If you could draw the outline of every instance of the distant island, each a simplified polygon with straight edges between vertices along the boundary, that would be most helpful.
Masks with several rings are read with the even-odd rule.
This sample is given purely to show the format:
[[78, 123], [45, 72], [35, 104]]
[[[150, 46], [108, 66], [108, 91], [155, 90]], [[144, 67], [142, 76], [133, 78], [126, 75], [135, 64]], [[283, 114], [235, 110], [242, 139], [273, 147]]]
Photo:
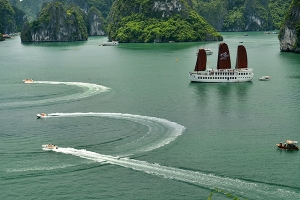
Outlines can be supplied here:
[[88, 39], [88, 35], [105, 35], [104, 26], [105, 23], [101, 14], [95, 7], [90, 8], [87, 15], [80, 7], [74, 4], [64, 5], [59, 2], [51, 2], [44, 5], [39, 15], [38, 19], [30, 23], [28, 22], [24, 24], [21, 34], [21, 42], [53, 42], [58, 41], [62, 42], [77, 41], [83, 41]]
[[137, 42], [167, 42], [171, 41], [180, 42], [205, 41], [219, 41], [224, 40], [222, 36], [198, 14], [190, 7], [188, 1], [178, 0], [169, 0], [165, 1], [159, 0], [155, 1], [149, 0], [139, 1], [141, 0], [116, 0], [112, 6], [108, 19], [108, 36], [110, 40], [117, 40], [121, 42], [128, 42], [132, 43]]
[[63, 41], [83, 41], [88, 39], [88, 36], [106, 35], [110, 41], [117, 40], [121, 43], [131, 43], [140, 42], [144, 43], [157, 42], [180, 42], [203, 41], [219, 41], [224, 39], [218, 31], [268, 31], [279, 30], [280, 50], [300, 53], [299, 30], [299, 0], [271, 0], [265, 1], [243, 0], [236, 1], [228, 0], [199, 0], [195, 1], [191, 0], [115, 0], [54, 0], [0, 0], [0, 33], [7, 34], [21, 32], [21, 42]]
[[78, 5], [73, 4], [65, 5], [59, 2], [51, 2], [45, 5], [42, 9], [37, 20], [30, 23], [25, 23], [22, 30], [21, 39], [22, 42], [68, 41], [76, 41], [87, 40], [89, 35], [107, 35], [110, 40], [116, 40], [123, 43], [130, 42], [167, 42], [171, 41], [178, 42], [207, 41], [218, 41], [223, 40], [223, 37], [188, 5], [186, 1], [173, 0], [169, 2], [163, 1], [144, 0], [141, 4], [139, 0], [133, 1], [129, 0], [121, 1], [118, 0], [114, 2], [107, 20], [107, 28], [105, 28], [106, 22], [102, 17], [100, 11], [94, 7], [90, 8], [87, 15], [83, 11]]

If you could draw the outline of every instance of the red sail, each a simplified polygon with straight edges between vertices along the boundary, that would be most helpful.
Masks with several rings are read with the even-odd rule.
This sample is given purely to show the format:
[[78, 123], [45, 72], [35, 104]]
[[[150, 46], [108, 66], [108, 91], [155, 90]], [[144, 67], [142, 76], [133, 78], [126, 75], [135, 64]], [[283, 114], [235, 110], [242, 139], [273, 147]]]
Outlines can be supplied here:
[[207, 56], [205, 50], [203, 49], [199, 49], [197, 56], [197, 59], [194, 71], [205, 71], [206, 69]]
[[235, 67], [236, 69], [241, 68], [248, 68], [247, 53], [245, 47], [243, 45], [239, 45], [237, 51], [236, 65]]
[[229, 51], [228, 47], [226, 43], [220, 43], [219, 48], [218, 58], [217, 69], [231, 69], [231, 63]]

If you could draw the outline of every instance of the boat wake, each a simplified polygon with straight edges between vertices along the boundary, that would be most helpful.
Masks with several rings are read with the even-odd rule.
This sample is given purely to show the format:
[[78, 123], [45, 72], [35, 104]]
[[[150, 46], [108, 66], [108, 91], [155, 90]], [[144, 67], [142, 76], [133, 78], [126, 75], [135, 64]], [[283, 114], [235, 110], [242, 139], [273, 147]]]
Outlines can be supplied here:
[[0, 104], [0, 108], [3, 107], [20, 107], [34, 105], [44, 104], [58, 102], [63, 101], [67, 101], [76, 100], [92, 96], [108, 91], [110, 88], [100, 85], [88, 83], [76, 82], [66, 82], [46, 81], [34, 81], [34, 82], [30, 84], [51, 84], [55, 85], [60, 84], [74, 86], [79, 87], [83, 89], [83, 92], [81, 92], [69, 95], [54, 98], [38, 100], [34, 101], [26, 101], [18, 102], [2, 103]]
[[163, 166], [157, 163], [149, 163], [149, 162], [132, 159], [129, 156], [139, 153], [149, 151], [163, 146], [174, 140], [183, 133], [185, 127], [173, 122], [164, 119], [152, 117], [128, 114], [116, 113], [53, 113], [48, 115], [48, 117], [75, 117], [86, 116], [105, 117], [128, 120], [143, 124], [148, 127], [149, 131], [140, 138], [125, 145], [120, 149], [119, 154], [114, 155], [105, 155], [83, 149], [66, 148], [60, 147], [57, 149], [53, 149], [53, 151], [76, 156], [96, 162], [110, 164], [120, 166], [153, 175], [159, 176], [164, 178], [176, 180], [196, 185], [212, 190], [217, 188], [241, 197], [252, 199], [277, 199], [281, 198], [296, 199], [300, 199], [300, 194], [298, 190], [294, 191], [284, 186], [239, 179], [218, 176], [214, 174], [210, 174], [197, 171], [188, 170], [171, 167]]
[[149, 174], [160, 176], [168, 179], [172, 179], [181, 181], [197, 185], [204, 188], [213, 189], [217, 188], [225, 191], [231, 193], [251, 199], [277, 199], [281, 198], [294, 199], [300, 199], [300, 194], [294, 191], [291, 191], [285, 188], [264, 183], [253, 182], [225, 177], [217, 176], [213, 174], [207, 174], [200, 172], [193, 171], [170, 167], [163, 166], [156, 163], [150, 163], [145, 161], [141, 161], [128, 158], [125, 158], [101, 154], [85, 150], [79, 150], [72, 148], [59, 148], [52, 151], [61, 153], [68, 154], [91, 160], [97, 162], [103, 163], [107, 163], [124, 167], [143, 172]]
[[185, 129], [185, 127], [173, 122], [160, 118], [145, 116], [129, 114], [115, 113], [102, 113], [91, 112], [87, 113], [51, 113], [47, 115], [47, 118], [56, 117], [84, 117], [86, 116], [103, 117], [119, 119], [127, 120], [144, 125], [148, 127], [148, 132], [144, 134], [140, 137], [135, 140], [120, 146], [116, 147], [116, 155], [121, 156], [128, 156], [133, 155], [139, 153], [150, 151], [161, 147], [171, 142], [181, 135]]
[[76, 165], [72, 164], [66, 164], [64, 165], [52, 166], [48, 167], [50, 166], [44, 167], [32, 167], [28, 168], [14, 169], [10, 169], [6, 171], [11, 173], [13, 172], [21, 172], [36, 171], [50, 171], [58, 169], [62, 169], [72, 167]]

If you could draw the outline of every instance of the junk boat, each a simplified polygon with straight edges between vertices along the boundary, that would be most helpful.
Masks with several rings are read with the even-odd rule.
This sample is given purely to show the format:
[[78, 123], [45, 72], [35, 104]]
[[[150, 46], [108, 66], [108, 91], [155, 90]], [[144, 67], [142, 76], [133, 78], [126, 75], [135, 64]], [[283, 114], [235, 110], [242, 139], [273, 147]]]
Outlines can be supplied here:
[[57, 146], [53, 144], [46, 144], [42, 145], [42, 146], [44, 150], [49, 150], [58, 149], [58, 146]]
[[228, 47], [226, 43], [220, 43], [219, 47], [218, 58], [217, 68], [215, 69], [207, 67], [207, 55], [206, 50], [202, 48], [198, 51], [196, 64], [194, 70], [194, 72], [190, 72], [189, 75], [191, 82], [217, 83], [226, 82], [224, 83], [237, 82], [244, 82], [251, 81], [254, 75], [251, 68], [248, 68], [248, 65], [246, 49], [243, 45], [239, 45], [237, 50], [237, 54], [236, 63], [235, 69], [231, 69], [231, 63], [229, 51]]
[[286, 140], [286, 141], [284, 144], [281, 142], [278, 144], [275, 145], [280, 149], [285, 150], [299, 150], [298, 141]]

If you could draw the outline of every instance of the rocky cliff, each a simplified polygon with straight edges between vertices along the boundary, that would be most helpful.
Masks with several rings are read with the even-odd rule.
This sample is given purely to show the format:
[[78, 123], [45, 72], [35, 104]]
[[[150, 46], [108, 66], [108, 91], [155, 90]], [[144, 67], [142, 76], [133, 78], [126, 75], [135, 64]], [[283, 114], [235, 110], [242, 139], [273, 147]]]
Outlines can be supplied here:
[[0, 0], [0, 33], [8, 34], [17, 32], [21, 31], [21, 28], [23, 24], [27, 21], [27, 19], [24, 12], [13, 6], [11, 6], [8, 0]]
[[48, 4], [41, 11], [38, 19], [30, 23], [24, 24], [21, 35], [21, 42], [29, 42], [34, 41], [34, 42], [57, 41], [80, 41], [88, 39], [87, 29], [83, 17], [77, 10], [75, 5], [67, 10], [65, 10], [61, 3], [57, 2], [53, 2]]
[[145, 0], [142, 1], [138, 0], [116, 0], [111, 9], [108, 18], [108, 36], [110, 40], [117, 40], [121, 42], [163, 42], [176, 41], [180, 42], [212, 40], [223, 40], [222, 36], [200, 16], [189, 6], [192, 5], [191, 0]]
[[237, 1], [229, 0], [198, 0], [195, 4], [195, 10], [202, 16], [215, 28], [219, 31], [263, 31], [268, 30], [279, 29], [279, 26], [283, 20], [287, 9], [290, 6], [291, 0], [235, 0]]
[[106, 35], [105, 30], [105, 21], [100, 11], [94, 7], [93, 7], [89, 9], [87, 18], [88, 20], [88, 29], [89, 35], [93, 36], [102, 35]]
[[280, 50], [283, 51], [290, 51], [298, 53], [300, 53], [300, 0], [293, 0], [292, 4], [289, 10], [282, 27], [281, 27], [279, 35], [280, 46]]

